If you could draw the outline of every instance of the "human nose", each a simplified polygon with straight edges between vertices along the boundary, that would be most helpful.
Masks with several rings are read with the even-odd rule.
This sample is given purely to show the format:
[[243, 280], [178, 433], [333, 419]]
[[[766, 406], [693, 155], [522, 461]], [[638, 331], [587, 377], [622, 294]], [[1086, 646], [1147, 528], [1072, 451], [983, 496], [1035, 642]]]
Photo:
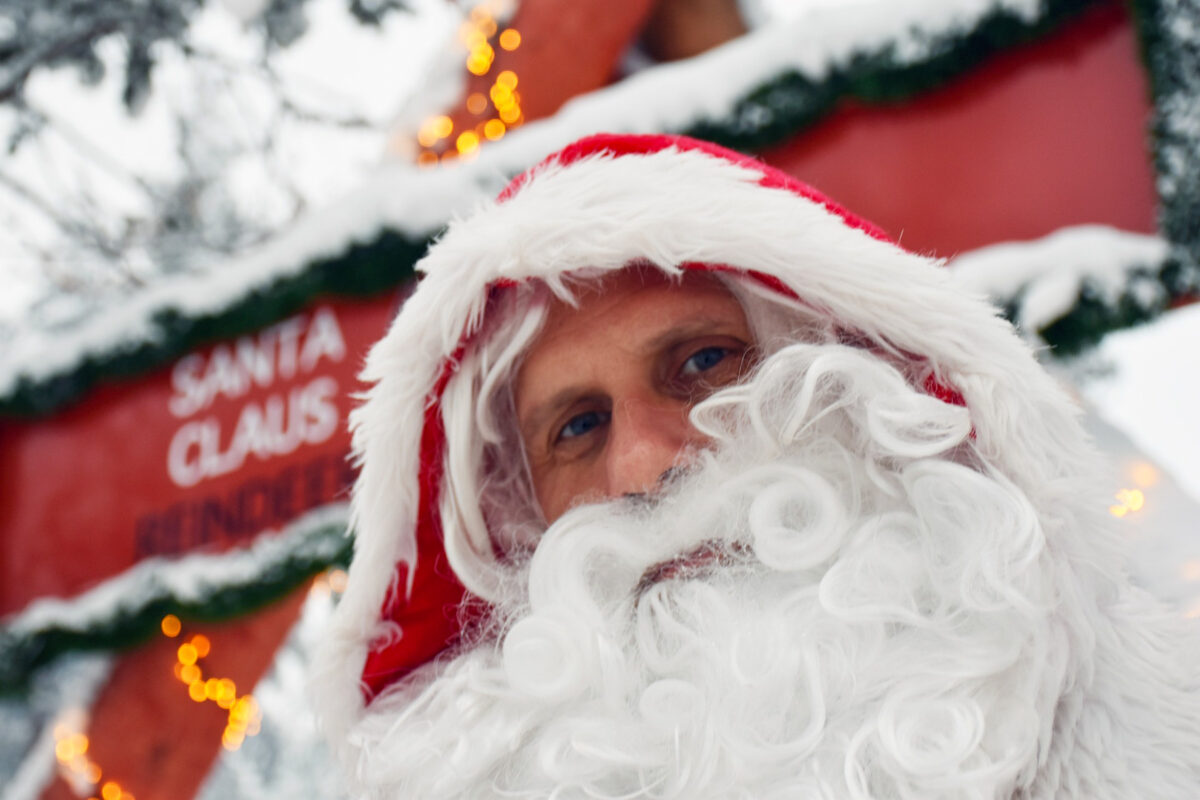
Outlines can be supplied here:
[[614, 408], [605, 455], [607, 496], [614, 497], [652, 492], [673, 467], [677, 467], [689, 448], [699, 443], [702, 438], [688, 420], [686, 407], [676, 407], [658, 403], [630, 400]]

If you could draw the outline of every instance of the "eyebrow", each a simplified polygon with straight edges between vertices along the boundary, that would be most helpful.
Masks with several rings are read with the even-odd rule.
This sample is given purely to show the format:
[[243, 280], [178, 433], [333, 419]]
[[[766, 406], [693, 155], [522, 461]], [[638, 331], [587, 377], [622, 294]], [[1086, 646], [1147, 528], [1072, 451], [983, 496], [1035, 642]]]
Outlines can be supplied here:
[[[534, 407], [525, 423], [518, 419], [518, 426], [523, 439], [530, 442], [543, 426], [564, 408], [581, 399], [588, 397], [592, 390], [569, 385]], [[644, 343], [642, 353], [653, 352], [681, 341], [699, 335], [722, 335], [714, 333], [713, 329], [733, 324], [733, 320], [706, 315], [687, 319], [671, 327]]]
[[657, 350], [667, 346], [675, 344], [682, 340], [701, 335], [723, 335], [714, 333], [713, 329], [733, 322], [733, 320], [707, 316], [688, 319], [666, 330], [646, 343], [643, 352]]

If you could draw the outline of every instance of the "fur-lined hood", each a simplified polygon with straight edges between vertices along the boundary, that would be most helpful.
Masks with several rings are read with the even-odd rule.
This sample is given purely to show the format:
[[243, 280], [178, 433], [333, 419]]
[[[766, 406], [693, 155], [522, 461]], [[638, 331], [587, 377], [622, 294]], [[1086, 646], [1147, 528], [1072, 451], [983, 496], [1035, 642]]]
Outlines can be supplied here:
[[[384, 338], [372, 350], [362, 376], [372, 387], [352, 419], [354, 454], [362, 469], [353, 494], [354, 559], [317, 678], [324, 726], [351, 764], [355, 758], [352, 731], [369, 712], [372, 698], [452, 645], [462, 616], [457, 609], [472, 596], [446, 556], [439, 502], [447, 445], [440, 401], [456, 380], [459, 365], [485, 326], [490, 302], [507, 287], [531, 280], [553, 281], [578, 270], [617, 270], [637, 262], [671, 273], [688, 268], [727, 270], [794, 299], [863, 343], [921, 364], [925, 391], [966, 407], [977, 452], [1032, 500], [1051, 544], [1067, 562], [1077, 563], [1097, 624], [1096, 689], [1124, 701], [1098, 716], [1064, 701], [1064, 724], [1100, 727], [1071, 735], [1084, 747], [1103, 747], [1116, 728], [1145, 741], [1135, 748], [1146, 764], [1104, 765], [1103, 755], [1093, 754], [1096, 766], [1131, 771], [1163, 788], [1144, 797], [1200, 796], [1200, 704], [1194, 663], [1181, 662], [1162, 625], [1143, 628], [1141, 621], [1157, 614], [1148, 600], [1124, 587], [1103, 585], [1104, 576], [1123, 581], [1115, 537], [1103, 518], [1103, 499], [1088, 488], [1094, 458], [1071, 403], [1037, 363], [1027, 347], [982, 298], [961, 295], [937, 262], [902, 249], [879, 231], [793, 179], [765, 165], [704, 143], [669, 136], [599, 136], [579, 141], [515, 180], [495, 202], [452, 224], [417, 267], [425, 275]], [[1129, 670], [1106, 671], [1106, 659], [1123, 650], [1140, 654], [1130, 666], [1151, 671], [1144, 687], [1125, 685]], [[1097, 774], [1055, 796], [1091, 797], [1085, 788], [1104, 784]], [[1136, 703], [1158, 707], [1138, 718], [1122, 718], [1119, 708]], [[1155, 748], [1172, 763], [1156, 764]], [[1046, 769], [1057, 754], [1041, 754]]]

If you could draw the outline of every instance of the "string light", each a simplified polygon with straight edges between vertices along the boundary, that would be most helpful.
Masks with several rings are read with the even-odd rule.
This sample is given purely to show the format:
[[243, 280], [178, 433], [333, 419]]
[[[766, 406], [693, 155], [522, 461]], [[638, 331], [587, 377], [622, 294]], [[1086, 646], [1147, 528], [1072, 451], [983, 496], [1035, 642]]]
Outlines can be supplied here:
[[1144, 493], [1139, 489], [1123, 489], [1116, 492], [1115, 496], [1118, 502], [1109, 506], [1109, 512], [1114, 516], [1121, 518], [1133, 512], [1137, 512], [1143, 508], [1145, 501]]
[[[204, 634], [195, 634], [178, 645], [173, 670], [175, 677], [188, 687], [188, 696], [197, 703], [212, 702], [228, 712], [221, 745], [228, 750], [237, 750], [246, 738], [260, 733], [262, 716], [260, 707], [252, 694], [238, 695], [235, 682], [229, 678], [205, 677], [200, 662], [211, 653], [212, 643]], [[135, 796], [111, 778], [101, 783], [104, 771], [89, 755], [91, 743], [85, 732], [87, 720], [85, 711], [77, 709], [63, 714], [54, 727], [55, 755], [60, 774], [79, 797], [87, 796], [89, 800], [136, 800]], [[331, 569], [314, 579], [312, 591], [339, 594], [345, 591], [348, 576], [343, 569]], [[180, 638], [183, 627], [177, 615], [167, 614], [160, 620], [160, 630], [167, 639]]]
[[[439, 162], [476, 154], [483, 140], [495, 141], [525, 121], [516, 90], [517, 76], [512, 70], [503, 70], [496, 77], [486, 93], [473, 92], [465, 99], [466, 112], [476, 117], [489, 117], [467, 125], [465, 130], [455, 132], [453, 122], [446, 116], [435, 117], [425, 121], [418, 130], [417, 139], [420, 149], [416, 162], [422, 166], [430, 166]], [[493, 2], [480, 2], [473, 7], [459, 29], [459, 37], [467, 51], [465, 67], [473, 76], [486, 77], [493, 68], [497, 52], [496, 47], [511, 52], [520, 47], [522, 39], [520, 32], [512, 27], [500, 31], [495, 17], [497, 4]], [[493, 113], [489, 116], [489, 105]]]
[[509, 28], [504, 31], [500, 34], [499, 41], [501, 48], [507, 51], [512, 51], [518, 48], [521, 42], [521, 35], [517, 30]]
[[[211, 641], [202, 634], [195, 634], [187, 641], [180, 644], [176, 651], [175, 677], [187, 686], [189, 698], [199, 704], [211, 702], [228, 712], [226, 724], [222, 737], [222, 745], [228, 750], [238, 750], [246, 737], [256, 735], [261, 729], [261, 712], [256, 700], [250, 695], [238, 696], [235, 682], [227, 678], [206, 677], [198, 662], [211, 652]], [[181, 628], [173, 624], [169, 625], [164, 617], [163, 632], [171, 628], [177, 632], [171, 637], [177, 636]]]
[[461, 155], [466, 155], [475, 151], [479, 145], [479, 137], [475, 132], [471, 131], [461, 133], [456, 141], [456, 148]]
[[1136, 461], [1129, 467], [1129, 474], [1134, 484], [1140, 488], [1150, 488], [1157, 484], [1160, 476], [1159, 471], [1155, 466], [1145, 461]]
[[505, 123], [498, 119], [492, 119], [487, 121], [484, 126], [484, 134], [487, 139], [492, 141], [500, 139], [506, 131]]
[[482, 114], [486, 110], [488, 101], [487, 97], [483, 93], [475, 92], [468, 97], [466, 103], [466, 107], [469, 112], [476, 115]]
[[65, 782], [80, 796], [91, 795], [90, 800], [98, 800], [97, 795], [105, 800], [136, 800], [133, 794], [123, 789], [119, 783], [110, 780], [99, 786], [103, 774], [101, 768], [89, 755], [90, 740], [83, 731], [86, 721], [86, 714], [80, 710], [73, 710], [65, 715], [54, 727], [55, 755], [59, 771]]
[[498, 74], [495, 80], [496, 84], [504, 87], [510, 90], [514, 90], [518, 84], [518, 78], [515, 72], [508, 70], [504, 70]]
[[310, 593], [323, 597], [328, 597], [331, 593], [339, 595], [345, 591], [348, 575], [343, 569], [333, 568], [322, 573], [315, 578], [310, 589]]
[[171, 638], [177, 636], [181, 630], [181, 622], [178, 617], [172, 614], [168, 614], [162, 619], [160, 627], [164, 635]]

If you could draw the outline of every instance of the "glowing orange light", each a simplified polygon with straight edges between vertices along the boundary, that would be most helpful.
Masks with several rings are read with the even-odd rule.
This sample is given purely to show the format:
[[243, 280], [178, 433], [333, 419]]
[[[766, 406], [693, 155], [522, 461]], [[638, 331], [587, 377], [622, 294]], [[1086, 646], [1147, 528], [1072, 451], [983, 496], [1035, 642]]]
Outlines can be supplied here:
[[179, 669], [179, 679], [184, 683], [189, 685], [200, 680], [202, 675], [200, 668], [195, 665], [182, 665]]
[[88, 782], [93, 785], [99, 782], [102, 772], [99, 766], [94, 763], [89, 763], [84, 770], [85, 777]]
[[1142, 488], [1149, 488], [1154, 486], [1158, 482], [1160, 475], [1158, 469], [1153, 465], [1144, 461], [1139, 461], [1131, 465], [1129, 472], [1130, 476], [1135, 484]]
[[101, 789], [101, 795], [104, 800], [120, 800], [122, 791], [119, 785], [114, 782], [110, 781], [104, 784]]
[[453, 120], [448, 116], [443, 115], [435, 118], [432, 123], [435, 134], [439, 139], [449, 137], [453, 131]]
[[419, 129], [417, 136], [418, 142], [421, 146], [426, 148], [433, 147], [437, 142], [439, 138], [433, 128], [428, 123]]
[[491, 66], [491, 59], [473, 53], [468, 59], [466, 63], [468, 71], [477, 76], [483, 76], [488, 72]]
[[197, 703], [203, 703], [206, 699], [205, 682], [197, 680], [189, 685], [188, 692], [190, 698]]
[[197, 648], [192, 643], [186, 643], [179, 646], [177, 653], [177, 658], [180, 664], [191, 665], [195, 664], [198, 658]]
[[501, 48], [507, 51], [512, 51], [518, 48], [521, 43], [521, 35], [516, 29], [508, 28], [500, 34], [499, 41]]
[[514, 90], [518, 84], [518, 77], [512, 70], [504, 70], [497, 75], [495, 83], [510, 90]]
[[490, 38], [495, 35], [498, 28], [497, 24], [494, 19], [489, 17], [480, 23], [479, 28], [486, 37]]
[[169, 637], [176, 637], [180, 632], [182, 627], [179, 618], [172, 614], [165, 615], [161, 622], [161, 629], [164, 634]]
[[418, 166], [427, 167], [434, 165], [438, 162], [438, 157], [436, 153], [427, 150], [420, 153], [417, 158]]
[[499, 117], [506, 125], [514, 125], [521, 119], [521, 113], [519, 107], [512, 105], [504, 108], [499, 111]]
[[486, 110], [487, 104], [487, 97], [481, 93], [477, 92], [469, 95], [466, 101], [466, 107], [469, 112], [473, 114], [481, 114]]
[[1142, 491], [1137, 489], [1131, 490], [1122, 490], [1117, 493], [1117, 499], [1129, 507], [1130, 511], [1139, 511], [1144, 505], [1145, 498]]
[[1136, 512], [1143, 508], [1145, 501], [1144, 493], [1138, 489], [1120, 489], [1115, 495], [1118, 502], [1110, 506], [1109, 510], [1111, 514], [1119, 518], [1123, 517], [1132, 512]]
[[489, 88], [489, 95], [495, 105], [499, 108], [507, 105], [513, 102], [513, 93], [511, 89], [498, 83]]
[[191, 638], [191, 643], [196, 650], [199, 658], [204, 658], [209, 654], [211, 647], [210, 640], [205, 636], [201, 634], [197, 634]]
[[506, 128], [505, 124], [500, 119], [492, 119], [485, 122], [484, 130], [484, 134], [488, 140], [498, 140], [505, 134]]
[[460, 134], [456, 141], [456, 147], [459, 153], [465, 155], [474, 151], [479, 147], [479, 137], [472, 131], [468, 131]]
[[348, 576], [345, 570], [339, 569], [334, 569], [329, 572], [328, 577], [330, 588], [336, 593], [341, 593], [345, 591], [347, 584]]

